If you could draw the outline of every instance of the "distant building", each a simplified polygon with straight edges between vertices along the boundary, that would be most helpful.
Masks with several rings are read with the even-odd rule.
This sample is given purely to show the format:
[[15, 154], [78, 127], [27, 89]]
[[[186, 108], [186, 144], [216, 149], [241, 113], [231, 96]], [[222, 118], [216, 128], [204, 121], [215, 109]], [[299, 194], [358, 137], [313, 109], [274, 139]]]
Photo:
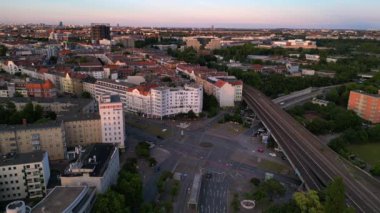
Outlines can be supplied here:
[[62, 123], [51, 122], [43, 124], [32, 124], [20, 125], [4, 126], [0, 126], [0, 153], [8, 153], [12, 152], [21, 153], [29, 153], [27, 152], [42, 150], [48, 152], [50, 160], [60, 160], [65, 158], [66, 154], [66, 140], [64, 128]]
[[349, 110], [353, 110], [357, 115], [365, 120], [369, 121], [373, 123], [380, 123], [380, 95], [378, 94], [367, 94], [361, 91], [351, 91], [349, 96], [348, 107]]
[[221, 47], [221, 39], [211, 36], [200, 36], [196, 37], [190, 37], [184, 38], [187, 47], [191, 47], [195, 49], [196, 50], [211, 50], [220, 49]]
[[91, 27], [91, 40], [96, 43], [103, 39], [111, 40], [110, 27], [110, 25], [108, 24], [92, 24]]
[[305, 56], [306, 60], [313, 61], [319, 61], [320, 60], [320, 56], [319, 55], [305, 54]]
[[123, 104], [120, 99], [119, 95], [102, 95], [99, 99], [99, 110], [101, 121], [102, 143], [111, 143], [117, 145], [122, 150], [125, 146], [125, 121], [123, 108]]
[[11, 153], [1, 156], [0, 163], [0, 201], [17, 200], [17, 199], [34, 198], [43, 197], [46, 193], [48, 183], [50, 176], [50, 171], [48, 153], [43, 151], [34, 151], [36, 152], [22, 153]]
[[100, 143], [102, 144], [94, 144], [89, 146], [85, 148], [85, 152], [80, 152], [78, 159], [67, 168], [66, 168], [64, 173], [61, 177], [61, 186], [89, 186], [96, 187], [97, 193], [103, 193], [107, 191], [110, 187], [112, 185], [116, 184], [118, 176], [120, 170], [119, 157], [119, 153], [118, 148], [111, 144]]
[[37, 213], [42, 212], [50, 213], [54, 212], [67, 213], [71, 213], [75, 212], [82, 213], [87, 213], [91, 212], [91, 210], [94, 204], [96, 195], [96, 191], [95, 187], [81, 186], [66, 187], [64, 186], [56, 186], [46, 197], [33, 207], [32, 211]]
[[314, 98], [312, 99], [312, 103], [320, 106], [326, 106], [324, 107], [329, 106], [327, 105], [331, 102], [325, 100]]
[[299, 65], [295, 63], [287, 63], [286, 66], [287, 72], [292, 73], [290, 74], [295, 73], [299, 72]]
[[316, 43], [315, 41], [311, 41], [307, 40], [306, 41], [301, 39], [297, 39], [293, 40], [281, 41], [276, 41], [272, 42], [272, 47], [276, 47], [289, 48], [296, 49], [300, 48], [309, 49], [316, 49], [317, 47]]
[[57, 93], [56, 89], [53, 83], [49, 80], [45, 80], [45, 81], [40, 83], [36, 82], [30, 82], [26, 83], [26, 85], [27, 93], [29, 97], [46, 98], [52, 98], [56, 97]]

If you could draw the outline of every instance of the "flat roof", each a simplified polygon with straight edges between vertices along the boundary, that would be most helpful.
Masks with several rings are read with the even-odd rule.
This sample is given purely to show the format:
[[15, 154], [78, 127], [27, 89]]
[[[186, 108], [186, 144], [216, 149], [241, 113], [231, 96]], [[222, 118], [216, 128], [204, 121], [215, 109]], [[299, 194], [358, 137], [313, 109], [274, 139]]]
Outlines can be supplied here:
[[85, 191], [87, 187], [86, 186], [66, 187], [61, 186], [57, 186], [42, 200], [35, 206], [33, 207], [32, 212], [36, 212], [53, 213], [62, 212], [74, 202], [78, 197], [81, 193]]
[[[113, 144], [103, 143], [98, 143], [96, 144], [92, 144], [86, 147], [85, 146], [85, 151], [82, 155], [81, 153], [80, 159], [77, 160], [83, 163], [83, 164], [81, 168], [86, 169], [93, 169], [93, 171], [88, 175], [95, 177], [99, 177], [103, 176], [104, 173], [108, 166], [109, 161], [116, 149], [116, 151], [118, 151], [114, 145]], [[69, 172], [68, 173], [61, 175], [65, 177], [78, 176], [83, 175], [83, 173], [79, 173]], [[92, 160], [95, 155], [96, 157], [96, 162], [92, 161], [89, 161], [90, 157]]]
[[45, 151], [33, 151], [35, 152], [23, 153], [11, 153], [4, 155], [3, 156], [0, 160], [0, 166], [6, 166], [13, 165], [26, 164], [38, 162], [41, 162], [43, 159]]

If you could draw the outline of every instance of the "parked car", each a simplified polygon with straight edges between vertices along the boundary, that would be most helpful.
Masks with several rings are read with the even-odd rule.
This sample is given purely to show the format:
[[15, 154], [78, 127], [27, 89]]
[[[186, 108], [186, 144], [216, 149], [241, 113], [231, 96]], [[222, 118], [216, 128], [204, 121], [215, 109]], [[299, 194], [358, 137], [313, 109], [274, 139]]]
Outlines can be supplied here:
[[270, 156], [274, 157], [278, 156], [274, 153], [269, 153]]
[[258, 152], [263, 153], [264, 152], [264, 148], [261, 147], [257, 149]]

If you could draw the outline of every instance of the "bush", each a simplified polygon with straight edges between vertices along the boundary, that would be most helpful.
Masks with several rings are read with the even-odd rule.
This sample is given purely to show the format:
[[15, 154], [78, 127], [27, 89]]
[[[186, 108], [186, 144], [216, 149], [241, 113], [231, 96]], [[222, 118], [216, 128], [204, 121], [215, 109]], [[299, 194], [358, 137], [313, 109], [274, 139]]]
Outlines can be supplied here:
[[380, 163], [379, 163], [375, 165], [374, 165], [370, 171], [372, 175], [376, 176], [380, 176]]
[[150, 147], [149, 149], [150, 145], [148, 143], [144, 142], [140, 142], [135, 148], [135, 152], [137, 156], [141, 158], [146, 158], [147, 160], [150, 156]]
[[251, 178], [250, 182], [255, 186], [259, 186], [261, 182], [260, 179], [253, 177], [255, 178]]

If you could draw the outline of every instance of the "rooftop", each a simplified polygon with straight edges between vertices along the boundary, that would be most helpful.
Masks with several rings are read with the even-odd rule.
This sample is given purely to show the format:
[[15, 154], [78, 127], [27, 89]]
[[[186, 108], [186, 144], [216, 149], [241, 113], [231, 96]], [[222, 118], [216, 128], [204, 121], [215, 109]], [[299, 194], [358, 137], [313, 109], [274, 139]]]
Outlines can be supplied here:
[[13, 165], [26, 164], [38, 162], [40, 162], [43, 160], [44, 154], [47, 152], [41, 151], [34, 151], [36, 152], [24, 153], [10, 153], [2, 156], [1, 160], [0, 161], [0, 166], [6, 166]]
[[[69, 187], [57, 186], [41, 201], [32, 209], [32, 212], [38, 212], [51, 213], [62, 212], [75, 202], [81, 194], [86, 193], [86, 192], [88, 188], [85, 186]], [[89, 188], [93, 190], [95, 189]]]
[[68, 177], [73, 176], [81, 176], [89, 170], [89, 176], [99, 177], [103, 176], [105, 170], [107, 169], [109, 161], [115, 151], [118, 151], [116, 147], [112, 144], [100, 143], [92, 144], [85, 148], [85, 152], [81, 154], [77, 161], [70, 166], [70, 167], [66, 169], [64, 176]]

